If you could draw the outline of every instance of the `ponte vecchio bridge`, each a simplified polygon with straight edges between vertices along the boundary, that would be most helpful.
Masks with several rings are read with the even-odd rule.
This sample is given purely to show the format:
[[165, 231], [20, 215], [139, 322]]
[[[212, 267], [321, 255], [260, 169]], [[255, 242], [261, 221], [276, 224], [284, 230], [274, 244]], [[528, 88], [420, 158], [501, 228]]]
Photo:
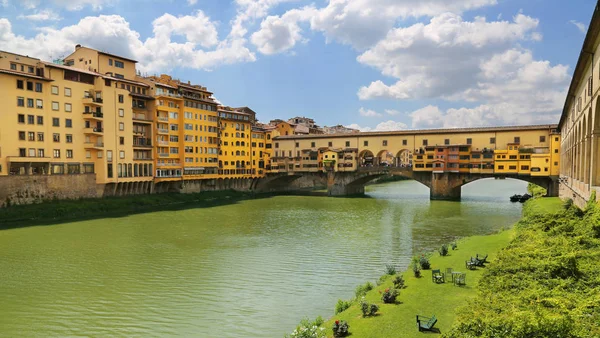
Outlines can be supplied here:
[[531, 126], [449, 129], [416, 130], [325, 135], [299, 135], [276, 137], [273, 142], [274, 147], [269, 174], [252, 185], [259, 191], [281, 190], [307, 179], [327, 186], [329, 196], [362, 194], [366, 183], [382, 176], [397, 175], [417, 180], [430, 188], [431, 199], [460, 200], [462, 185], [484, 178], [514, 178], [534, 183], [547, 189], [550, 196], [558, 196], [558, 180], [560, 164], [560, 136], [555, 125], [537, 125]]

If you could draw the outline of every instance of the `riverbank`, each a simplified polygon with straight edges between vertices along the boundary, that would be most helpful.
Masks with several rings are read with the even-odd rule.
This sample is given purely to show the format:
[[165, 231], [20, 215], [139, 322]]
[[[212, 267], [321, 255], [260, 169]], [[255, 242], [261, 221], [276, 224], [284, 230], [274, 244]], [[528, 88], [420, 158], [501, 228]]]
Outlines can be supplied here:
[[263, 198], [273, 196], [273, 194], [258, 194], [229, 190], [225, 191], [212, 191], [190, 194], [170, 193], [101, 198], [70, 200], [52, 200], [37, 204], [23, 205], [17, 205], [4, 208], [0, 208], [0, 229], [7, 229], [27, 226], [53, 224], [76, 220], [86, 220], [98, 218], [106, 218], [150, 212], [169, 210], [177, 210], [189, 208], [199, 208], [236, 203], [242, 200], [259, 197]]
[[[450, 250], [448, 256], [443, 257], [436, 253], [430, 256], [431, 268], [445, 270], [449, 268], [466, 273], [466, 286], [456, 286], [447, 280], [444, 284], [432, 283], [431, 270], [421, 270], [421, 278], [416, 278], [411, 270], [400, 273], [405, 282], [405, 288], [400, 289], [396, 304], [384, 304], [381, 298], [385, 289], [393, 289], [395, 276], [386, 275], [365, 296], [364, 301], [380, 306], [376, 316], [364, 318], [358, 301], [354, 298], [350, 307], [323, 324], [324, 330], [328, 337], [332, 336], [332, 327], [336, 321], [347, 321], [351, 335], [359, 337], [411, 337], [420, 336], [416, 324], [416, 315], [430, 316], [435, 315], [438, 320], [435, 326], [442, 335], [450, 337], [479, 336], [529, 336], [536, 337], [559, 336], [600, 336], [592, 324], [598, 322], [598, 310], [580, 311], [581, 316], [591, 315], [588, 324], [573, 324], [577, 320], [566, 313], [574, 303], [573, 299], [562, 298], [572, 290], [555, 293], [554, 289], [574, 281], [571, 275], [585, 272], [592, 281], [600, 283], [600, 274], [592, 270], [589, 260], [599, 255], [600, 249], [589, 251], [576, 266], [585, 265], [586, 269], [578, 268], [574, 271], [571, 265], [574, 258], [569, 258], [567, 251], [584, 250], [578, 242], [592, 243], [590, 230], [593, 226], [584, 223], [600, 224], [600, 213], [594, 206], [584, 215], [573, 208], [565, 210], [559, 198], [540, 198], [531, 200], [525, 204], [522, 218], [514, 228], [486, 236], [474, 236], [459, 240], [457, 250]], [[471, 271], [465, 269], [465, 261], [477, 254], [488, 255], [488, 266]], [[594, 291], [592, 298], [584, 297], [591, 292], [592, 285], [580, 285], [582, 292], [578, 297], [597, 308], [600, 293]], [[552, 277], [552, 271], [540, 271], [540, 275], [529, 270], [541, 265], [540, 260], [555, 268], [559, 275]], [[588, 235], [575, 240], [566, 238], [574, 231], [568, 225], [573, 223], [579, 223], [580, 230]], [[538, 307], [547, 308], [548, 316], [541, 321], [536, 318]], [[564, 256], [555, 261], [554, 252], [556, 246], [561, 246]], [[570, 241], [572, 245], [563, 246], [558, 242]], [[554, 227], [554, 231], [548, 231], [547, 226]], [[557, 300], [552, 298], [562, 293]], [[541, 332], [538, 336], [531, 333]], [[517, 306], [522, 309], [513, 310]], [[527, 331], [517, 331], [522, 328]]]

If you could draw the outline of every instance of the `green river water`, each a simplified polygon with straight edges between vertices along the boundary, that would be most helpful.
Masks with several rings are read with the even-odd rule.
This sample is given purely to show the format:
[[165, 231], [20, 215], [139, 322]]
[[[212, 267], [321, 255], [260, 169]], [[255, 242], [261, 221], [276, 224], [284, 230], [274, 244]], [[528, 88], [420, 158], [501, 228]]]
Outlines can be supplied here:
[[286, 196], [249, 200], [222, 206], [142, 214], [126, 217], [102, 219], [0, 231], [0, 337], [269, 337], [281, 337], [292, 330], [302, 317], [332, 316], [337, 298], [350, 299], [357, 285], [369, 280], [375, 282], [384, 272], [387, 263], [405, 269], [413, 255], [429, 251], [458, 237], [488, 233], [511, 225], [519, 219], [522, 205], [508, 202], [509, 195], [526, 192], [526, 183], [512, 180], [482, 180], [463, 187], [463, 202], [429, 201], [429, 189], [412, 180], [368, 187], [367, 198], [335, 198], [304, 196]]

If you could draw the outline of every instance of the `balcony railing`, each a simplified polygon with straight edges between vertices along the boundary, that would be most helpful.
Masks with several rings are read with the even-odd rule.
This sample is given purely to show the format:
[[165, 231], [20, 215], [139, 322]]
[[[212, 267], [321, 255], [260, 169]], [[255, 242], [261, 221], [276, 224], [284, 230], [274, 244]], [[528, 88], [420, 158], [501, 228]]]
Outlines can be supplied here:
[[93, 127], [87, 127], [89, 128], [85, 128], [84, 132], [89, 133], [103, 133], [103, 128]]
[[168, 153], [158, 153], [158, 156], [161, 157], [169, 157], [170, 154]]
[[83, 103], [86, 104], [101, 105], [103, 104], [103, 100], [102, 98], [98, 98], [89, 96], [83, 98]]
[[152, 119], [145, 116], [147, 115], [144, 114], [133, 114], [132, 118], [135, 120], [150, 121], [152, 121]]
[[169, 130], [168, 129], [158, 128], [158, 133], [162, 133], [167, 134], [169, 133]]
[[136, 147], [147, 147], [151, 148], [152, 146], [152, 144], [151, 139], [143, 138], [136, 138], [134, 137], [133, 141], [133, 145]]
[[164, 116], [158, 116], [157, 119], [158, 121], [167, 122], [169, 121], [169, 118]]
[[84, 111], [83, 114], [88, 116], [84, 116], [84, 118], [90, 118], [88, 117], [99, 118], [103, 118], [103, 113], [98, 112]]
[[104, 148], [104, 143], [102, 142], [85, 142], [85, 147]]
[[161, 140], [159, 140], [157, 141], [158, 145], [163, 146], [169, 146], [169, 142], [167, 141]]

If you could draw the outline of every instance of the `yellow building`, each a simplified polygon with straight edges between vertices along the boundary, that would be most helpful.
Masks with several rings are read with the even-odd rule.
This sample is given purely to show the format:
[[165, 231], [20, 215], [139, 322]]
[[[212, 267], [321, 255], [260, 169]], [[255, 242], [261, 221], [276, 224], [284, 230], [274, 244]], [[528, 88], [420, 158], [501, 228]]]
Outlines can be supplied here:
[[251, 148], [251, 142], [252, 126], [255, 121], [255, 113], [247, 108], [235, 108], [220, 106], [218, 110], [221, 134], [219, 156], [219, 175], [223, 178], [246, 178], [253, 177], [252, 164], [253, 158]]

